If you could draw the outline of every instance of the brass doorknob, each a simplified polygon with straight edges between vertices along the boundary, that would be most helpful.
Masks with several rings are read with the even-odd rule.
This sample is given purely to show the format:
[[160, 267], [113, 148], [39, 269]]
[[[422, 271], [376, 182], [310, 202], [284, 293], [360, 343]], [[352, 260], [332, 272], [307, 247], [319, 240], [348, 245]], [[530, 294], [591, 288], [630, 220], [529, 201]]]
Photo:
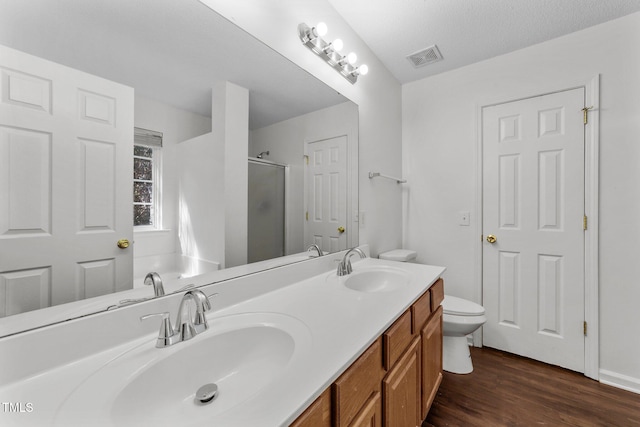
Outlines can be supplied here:
[[487, 242], [491, 243], [492, 244], [496, 242], [497, 240], [496, 236], [489, 234], [486, 238]]
[[341, 226], [337, 228], [337, 230], [339, 233], [343, 233], [345, 232], [345, 228], [342, 226]]
[[121, 239], [117, 241], [117, 245], [120, 249], [124, 249], [128, 248], [130, 244], [129, 240], [125, 239]]

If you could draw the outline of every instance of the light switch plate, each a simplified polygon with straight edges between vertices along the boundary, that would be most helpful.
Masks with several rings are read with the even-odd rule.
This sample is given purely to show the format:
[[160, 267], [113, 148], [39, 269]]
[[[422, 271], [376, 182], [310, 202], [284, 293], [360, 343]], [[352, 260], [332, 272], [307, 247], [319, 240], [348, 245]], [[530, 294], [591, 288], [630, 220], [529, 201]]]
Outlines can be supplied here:
[[458, 214], [458, 222], [460, 226], [469, 226], [470, 224], [470, 212], [468, 211], [459, 211]]

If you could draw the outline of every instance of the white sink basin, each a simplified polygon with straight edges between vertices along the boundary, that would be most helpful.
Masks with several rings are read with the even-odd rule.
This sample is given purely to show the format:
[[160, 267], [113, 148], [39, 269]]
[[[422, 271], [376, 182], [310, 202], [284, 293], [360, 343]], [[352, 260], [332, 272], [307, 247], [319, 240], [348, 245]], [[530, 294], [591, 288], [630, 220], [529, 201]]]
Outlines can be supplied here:
[[[56, 417], [56, 425], [103, 425], [126, 426], [189, 425], [215, 420], [216, 415], [226, 414], [276, 381], [285, 368], [309, 351], [311, 343], [310, 333], [303, 323], [293, 317], [269, 313], [249, 313], [211, 319], [209, 330], [188, 341], [161, 349], [155, 348], [155, 338], [129, 351], [105, 365], [78, 387], [63, 403]], [[195, 401], [195, 393], [202, 385], [216, 383], [219, 393], [209, 404]]]
[[411, 278], [410, 274], [403, 270], [386, 266], [370, 266], [360, 269], [354, 268], [353, 272], [349, 275], [338, 277], [334, 273], [328, 277], [331, 280], [336, 280], [349, 289], [356, 291], [373, 293], [376, 292], [390, 292], [400, 288], [410, 282]]

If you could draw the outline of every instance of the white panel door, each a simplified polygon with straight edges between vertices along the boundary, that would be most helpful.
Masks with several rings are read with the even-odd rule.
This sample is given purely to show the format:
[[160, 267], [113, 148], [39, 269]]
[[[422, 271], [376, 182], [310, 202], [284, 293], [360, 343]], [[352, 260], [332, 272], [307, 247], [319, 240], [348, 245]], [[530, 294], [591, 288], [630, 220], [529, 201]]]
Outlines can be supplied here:
[[[584, 90], [581, 88], [484, 108], [482, 114], [483, 134], [483, 302], [488, 319], [483, 329], [483, 344], [584, 373], [584, 233], [583, 226], [584, 204], [584, 127], [583, 122]], [[488, 235], [496, 236], [495, 243], [488, 242]]]
[[11, 49], [0, 47], [0, 316], [8, 315], [132, 288], [132, 248], [119, 249], [116, 242], [123, 237], [132, 241], [132, 193], [133, 89]]
[[347, 193], [347, 136], [339, 136], [333, 138], [307, 143], [307, 151], [309, 159], [307, 170], [307, 214], [305, 240], [305, 246], [316, 244], [324, 251], [333, 252], [346, 249], [347, 245]]

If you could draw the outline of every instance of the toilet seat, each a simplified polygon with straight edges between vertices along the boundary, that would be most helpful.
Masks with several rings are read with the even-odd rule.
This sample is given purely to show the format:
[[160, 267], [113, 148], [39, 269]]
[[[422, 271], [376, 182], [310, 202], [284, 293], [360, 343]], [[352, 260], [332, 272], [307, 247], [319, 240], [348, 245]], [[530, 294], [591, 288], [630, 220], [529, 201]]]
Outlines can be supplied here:
[[480, 316], [485, 314], [485, 310], [482, 306], [471, 301], [456, 297], [446, 295], [442, 303], [444, 315], [445, 314], [460, 316]]

